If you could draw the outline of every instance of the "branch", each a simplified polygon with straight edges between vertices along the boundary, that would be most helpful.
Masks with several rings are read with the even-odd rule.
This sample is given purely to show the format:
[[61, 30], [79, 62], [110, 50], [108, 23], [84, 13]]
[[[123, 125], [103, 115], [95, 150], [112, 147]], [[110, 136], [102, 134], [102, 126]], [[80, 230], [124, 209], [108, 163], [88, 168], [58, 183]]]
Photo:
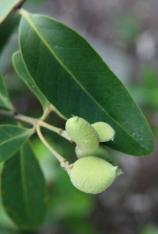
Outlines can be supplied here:
[[34, 118], [20, 114], [19, 114], [16, 112], [10, 111], [0, 110], [0, 115], [6, 116], [25, 123], [32, 125], [36, 128], [38, 126], [44, 127], [45, 128], [56, 133], [67, 140], [71, 142], [71, 140], [65, 130], [62, 129], [49, 124], [43, 121], [46, 119], [50, 112], [50, 109], [46, 109], [42, 116], [43, 117], [38, 118]]

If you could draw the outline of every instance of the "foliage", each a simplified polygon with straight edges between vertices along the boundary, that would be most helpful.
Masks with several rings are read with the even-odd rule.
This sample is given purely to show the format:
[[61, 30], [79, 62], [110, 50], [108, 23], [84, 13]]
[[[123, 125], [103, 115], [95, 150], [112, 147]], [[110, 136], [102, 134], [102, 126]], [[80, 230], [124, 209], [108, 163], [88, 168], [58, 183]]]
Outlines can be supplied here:
[[[59, 162], [61, 167], [67, 172], [71, 169], [75, 160], [78, 155], [74, 148], [74, 144], [71, 138], [65, 129], [65, 121], [73, 115], [79, 116], [85, 119], [89, 125], [99, 121], [106, 122], [115, 130], [115, 137], [112, 141], [99, 143], [102, 151], [101, 157], [109, 161], [105, 150], [107, 146], [113, 149], [135, 156], [140, 156], [149, 155], [153, 148], [153, 137], [149, 126], [143, 114], [131, 97], [127, 90], [88, 42], [81, 36], [72, 29], [60, 22], [50, 17], [37, 14], [31, 14], [22, 9], [18, 10], [21, 1], [12, 0], [10, 5], [10, 1], [1, 1], [0, 6], [0, 21], [3, 21], [2, 25], [10, 19], [7, 17], [15, 17], [11, 14], [14, 10], [21, 18], [18, 32], [19, 42], [18, 50], [13, 54], [12, 59], [13, 67], [18, 76], [36, 97], [42, 106], [43, 114], [38, 118], [23, 115], [17, 112], [16, 108], [9, 97], [3, 76], [0, 77], [0, 99], [1, 115], [9, 117], [13, 119], [13, 124], [8, 124], [4, 123], [0, 125], [0, 160], [3, 164], [1, 189], [3, 204], [7, 213], [16, 224], [22, 229], [36, 229], [43, 222], [46, 211], [46, 185], [43, 173], [32, 149], [32, 145], [34, 141], [34, 134], [39, 139]], [[3, 49], [12, 31], [16, 24], [9, 27], [2, 45]], [[48, 120], [52, 113], [57, 116], [60, 126], [53, 124]], [[88, 210], [91, 205], [87, 201], [86, 197], [78, 192], [79, 197]], [[82, 212], [82, 207], [70, 207], [76, 212]], [[53, 201], [57, 207], [59, 201], [57, 195]], [[63, 185], [58, 190], [66, 191]], [[69, 196], [73, 196], [73, 191]], [[62, 204], [66, 207], [66, 202]]]

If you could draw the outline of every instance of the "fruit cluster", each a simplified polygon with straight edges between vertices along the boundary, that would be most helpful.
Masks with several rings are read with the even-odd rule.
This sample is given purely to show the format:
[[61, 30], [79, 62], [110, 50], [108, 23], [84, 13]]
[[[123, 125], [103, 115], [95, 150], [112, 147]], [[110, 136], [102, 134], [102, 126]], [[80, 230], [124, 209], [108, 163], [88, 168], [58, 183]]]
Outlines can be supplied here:
[[114, 129], [108, 124], [103, 122], [97, 122], [92, 125], [84, 119], [76, 116], [67, 120], [65, 128], [67, 133], [71, 139], [76, 145], [76, 154], [79, 159], [71, 165], [71, 166], [68, 170], [69, 175], [72, 183], [75, 187], [82, 191], [86, 193], [97, 194], [102, 192], [108, 188], [113, 182], [118, 175], [118, 167], [113, 165], [102, 158], [97, 156], [103, 156], [104, 152], [100, 146], [100, 142], [106, 142], [114, 139], [115, 133]]

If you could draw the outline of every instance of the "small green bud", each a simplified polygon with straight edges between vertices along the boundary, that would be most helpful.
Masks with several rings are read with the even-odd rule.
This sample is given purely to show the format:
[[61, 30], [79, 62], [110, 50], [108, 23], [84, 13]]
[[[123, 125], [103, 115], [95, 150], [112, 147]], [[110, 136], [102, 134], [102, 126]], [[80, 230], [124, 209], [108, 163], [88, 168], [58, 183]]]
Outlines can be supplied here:
[[95, 130], [91, 125], [89, 125], [91, 124], [84, 119], [76, 116], [67, 120], [65, 127], [66, 130], [70, 138], [76, 143], [77, 147], [80, 150], [84, 153], [84, 151], [87, 155], [87, 152], [91, 152], [99, 146], [99, 143], [98, 136]]
[[72, 183], [75, 187], [81, 191], [86, 192], [84, 193], [96, 194], [100, 193], [106, 190], [113, 182], [117, 176], [117, 167], [114, 166], [103, 159], [91, 156], [86, 157], [78, 159], [74, 164], [73, 164], [71, 169], [69, 169], [69, 175]]
[[104, 122], [97, 122], [93, 124], [92, 125], [93, 129], [94, 128], [98, 135], [100, 143], [101, 142], [106, 142], [114, 139], [115, 133], [114, 129], [108, 124]]

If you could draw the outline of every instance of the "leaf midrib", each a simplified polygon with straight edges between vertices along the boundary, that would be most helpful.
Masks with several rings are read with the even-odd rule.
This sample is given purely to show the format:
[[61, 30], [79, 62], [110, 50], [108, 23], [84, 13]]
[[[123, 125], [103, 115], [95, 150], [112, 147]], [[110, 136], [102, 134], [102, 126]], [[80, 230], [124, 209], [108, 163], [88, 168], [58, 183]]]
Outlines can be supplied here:
[[[104, 113], [118, 125], [122, 131], [126, 133], [129, 137], [130, 138], [141, 148], [143, 149], [143, 150], [147, 148], [143, 147], [141, 146], [143, 145], [138, 144], [138, 141], [137, 141], [130, 135], [129, 134], [125, 129], [123, 129], [121, 125], [111, 116], [109, 114], [93, 97], [83, 86], [75, 77], [75, 76], [66, 66], [60, 59], [56, 54], [51, 48], [49, 44], [47, 42], [43, 35], [41, 36], [39, 31], [38, 30], [38, 29], [33, 23], [29, 14], [28, 13], [23, 11], [22, 15], [30, 25], [30, 26], [40, 39], [46, 47], [59, 63], [66, 71], [70, 76], [79, 86], [87, 95]], [[20, 44], [20, 49], [21, 47], [21, 42]], [[50, 17], [45, 17], [48, 18]]]
[[21, 187], [22, 186], [23, 197], [24, 199], [24, 204], [27, 217], [29, 220], [30, 214], [29, 203], [29, 199], [27, 186], [25, 172], [24, 160], [25, 156], [23, 151], [21, 148], [20, 163], [20, 170], [22, 183]]

